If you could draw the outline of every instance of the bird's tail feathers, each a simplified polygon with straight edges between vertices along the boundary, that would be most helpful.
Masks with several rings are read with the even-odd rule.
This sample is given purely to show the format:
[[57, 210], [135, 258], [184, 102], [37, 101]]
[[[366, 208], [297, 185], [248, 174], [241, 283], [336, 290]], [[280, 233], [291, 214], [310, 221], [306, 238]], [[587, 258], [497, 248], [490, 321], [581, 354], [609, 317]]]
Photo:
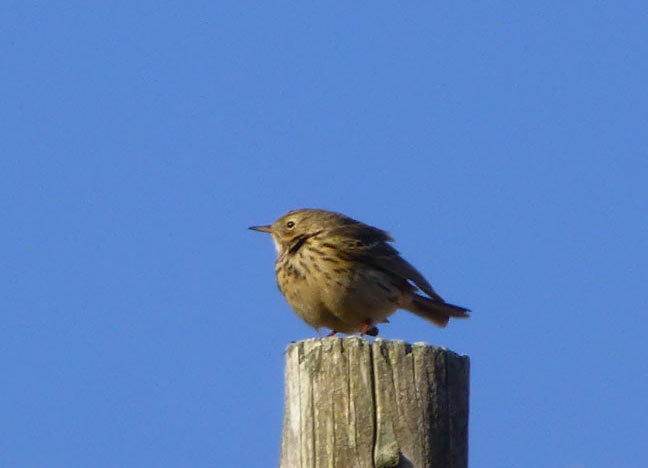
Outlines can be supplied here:
[[463, 307], [441, 302], [424, 297], [415, 293], [411, 302], [407, 308], [409, 311], [435, 324], [440, 327], [445, 327], [451, 317], [458, 318], [468, 318], [470, 310]]

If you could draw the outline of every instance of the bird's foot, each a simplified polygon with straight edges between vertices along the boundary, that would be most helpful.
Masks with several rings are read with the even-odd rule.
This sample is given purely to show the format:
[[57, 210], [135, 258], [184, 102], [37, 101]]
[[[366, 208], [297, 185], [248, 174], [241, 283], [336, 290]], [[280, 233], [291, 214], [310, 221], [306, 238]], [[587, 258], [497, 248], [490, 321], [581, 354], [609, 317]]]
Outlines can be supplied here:
[[360, 335], [362, 338], [365, 334], [369, 336], [373, 336], [373, 337], [377, 336], [379, 332], [377, 327], [373, 326], [371, 320], [367, 320], [363, 326], [360, 331]]

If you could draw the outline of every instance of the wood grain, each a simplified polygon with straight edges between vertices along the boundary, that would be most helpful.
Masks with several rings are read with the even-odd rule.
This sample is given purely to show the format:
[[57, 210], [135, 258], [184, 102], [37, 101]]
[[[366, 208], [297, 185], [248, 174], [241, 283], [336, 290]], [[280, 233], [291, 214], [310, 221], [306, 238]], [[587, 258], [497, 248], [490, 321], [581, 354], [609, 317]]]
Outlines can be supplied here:
[[285, 404], [280, 461], [280, 468], [340, 468], [344, 467], [373, 468], [407, 467], [438, 468], [467, 468], [469, 359], [446, 349], [418, 343], [412, 345], [399, 341], [376, 340], [372, 343], [358, 337], [332, 338], [310, 339], [289, 345], [286, 351], [285, 386]]

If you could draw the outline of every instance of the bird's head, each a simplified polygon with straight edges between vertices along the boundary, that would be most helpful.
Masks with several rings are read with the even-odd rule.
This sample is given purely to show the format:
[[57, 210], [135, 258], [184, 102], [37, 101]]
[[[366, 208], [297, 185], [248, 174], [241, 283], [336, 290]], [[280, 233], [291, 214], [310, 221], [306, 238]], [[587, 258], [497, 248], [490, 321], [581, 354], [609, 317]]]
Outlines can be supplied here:
[[277, 251], [277, 255], [280, 256], [286, 252], [297, 249], [310, 238], [330, 229], [349, 224], [357, 223], [357, 221], [335, 212], [315, 209], [297, 209], [289, 212], [281, 216], [270, 225], [253, 226], [248, 229], [271, 234], [273, 240]]

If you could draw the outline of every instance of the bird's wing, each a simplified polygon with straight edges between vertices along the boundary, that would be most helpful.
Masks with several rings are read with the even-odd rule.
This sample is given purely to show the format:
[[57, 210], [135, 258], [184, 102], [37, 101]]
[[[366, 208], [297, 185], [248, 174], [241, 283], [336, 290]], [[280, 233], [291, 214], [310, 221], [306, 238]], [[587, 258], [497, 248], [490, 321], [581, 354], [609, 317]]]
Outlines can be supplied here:
[[378, 267], [407, 280], [411, 281], [431, 298], [440, 302], [444, 302], [442, 298], [437, 294], [429, 283], [416, 268], [400, 256], [397, 250], [387, 244], [382, 244], [373, 248], [368, 259]]
[[398, 251], [386, 242], [394, 241], [387, 232], [359, 223], [337, 228], [328, 234], [337, 237], [336, 243], [342, 246], [343, 252], [352, 259], [360, 260], [397, 276], [405, 280], [411, 281], [431, 298], [440, 302], [444, 302], [442, 298], [437, 294], [429, 283], [411, 264], [401, 257]]

